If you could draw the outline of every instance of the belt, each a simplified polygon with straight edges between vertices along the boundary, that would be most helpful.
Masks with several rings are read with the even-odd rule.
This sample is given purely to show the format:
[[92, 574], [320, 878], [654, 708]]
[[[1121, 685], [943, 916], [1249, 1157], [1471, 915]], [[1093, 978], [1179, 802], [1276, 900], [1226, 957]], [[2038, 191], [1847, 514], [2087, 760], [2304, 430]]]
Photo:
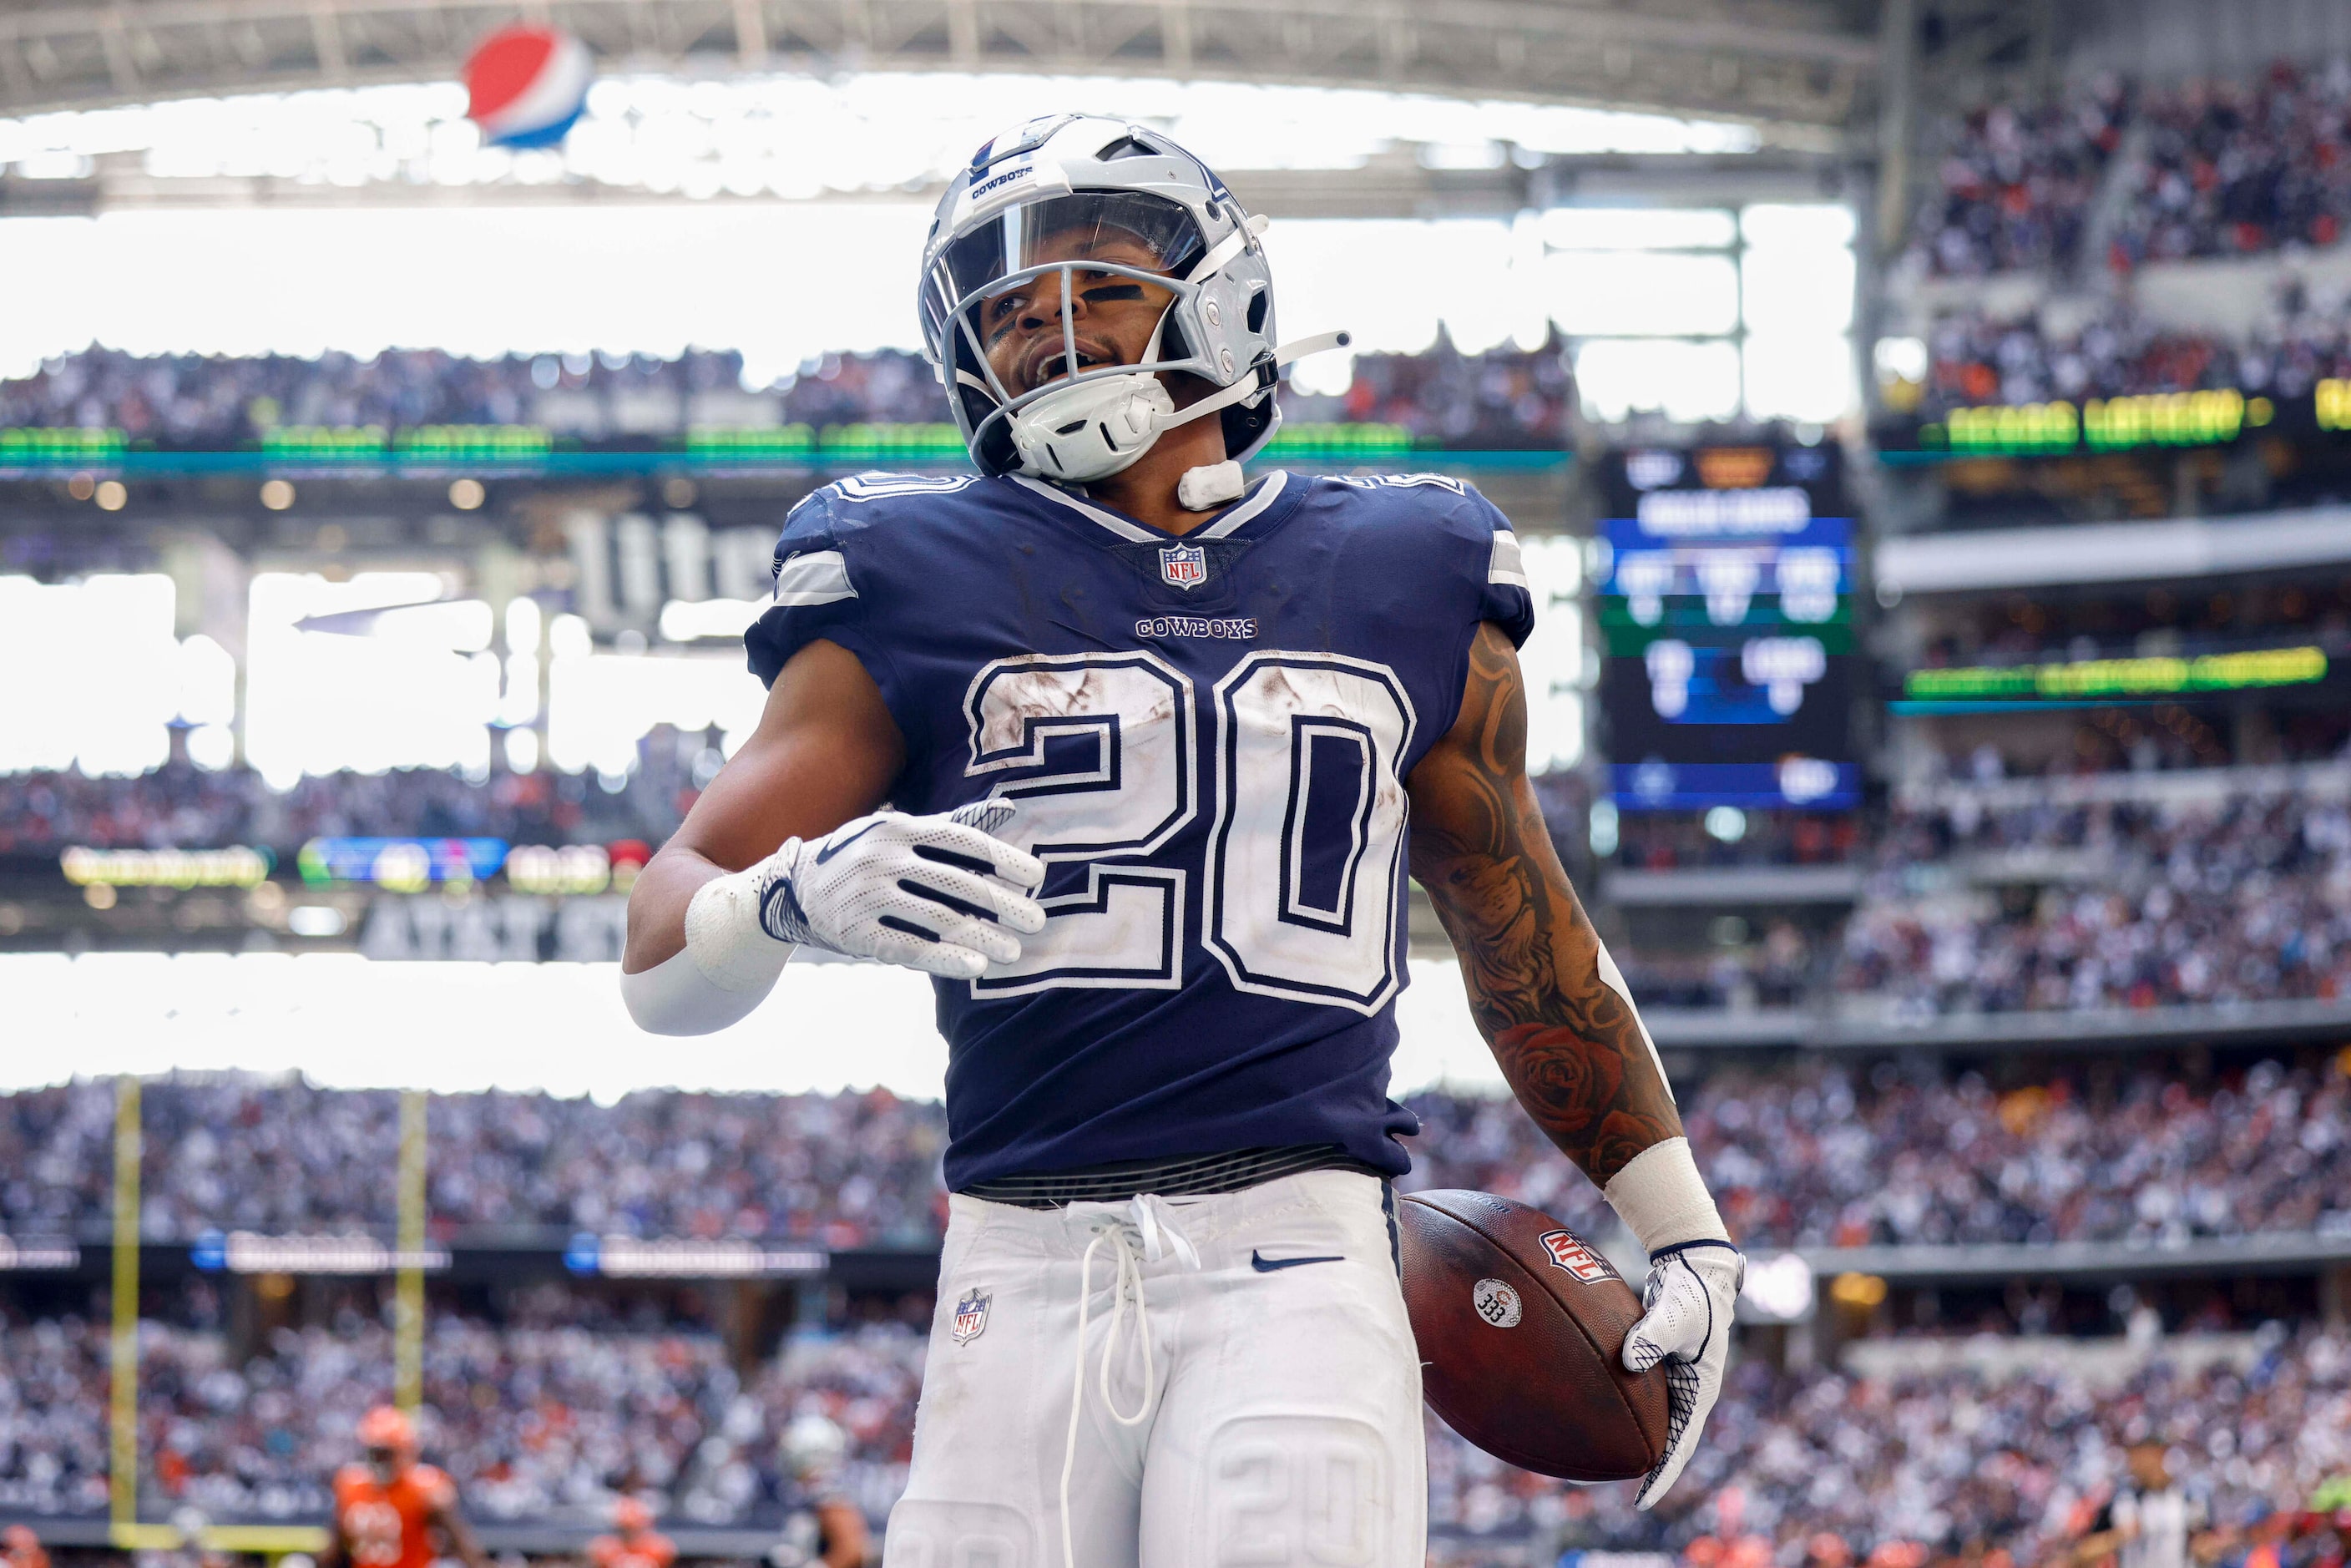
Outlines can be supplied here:
[[961, 1195], [1024, 1208], [1048, 1210], [1082, 1202], [1125, 1202], [1141, 1196], [1207, 1196], [1237, 1192], [1289, 1176], [1326, 1169], [1349, 1170], [1384, 1180], [1388, 1175], [1332, 1144], [1259, 1147], [1200, 1155], [1164, 1157], [1046, 1173], [1023, 1173], [968, 1185]]

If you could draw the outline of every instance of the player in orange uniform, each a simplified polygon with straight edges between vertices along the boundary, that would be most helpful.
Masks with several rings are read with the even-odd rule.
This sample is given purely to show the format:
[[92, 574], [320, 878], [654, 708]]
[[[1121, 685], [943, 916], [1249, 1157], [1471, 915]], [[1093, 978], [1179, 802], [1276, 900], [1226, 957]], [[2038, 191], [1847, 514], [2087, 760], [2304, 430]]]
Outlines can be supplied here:
[[34, 1530], [24, 1524], [15, 1524], [0, 1531], [0, 1568], [50, 1568], [50, 1560]]
[[672, 1568], [677, 1552], [670, 1539], [652, 1530], [653, 1516], [650, 1508], [637, 1498], [623, 1497], [614, 1508], [614, 1532], [595, 1538], [589, 1545], [587, 1556], [593, 1568]]
[[428, 1568], [441, 1553], [432, 1537], [436, 1532], [467, 1568], [488, 1568], [487, 1560], [457, 1511], [455, 1483], [439, 1469], [418, 1462], [418, 1445], [413, 1423], [396, 1408], [377, 1406], [363, 1416], [357, 1430], [365, 1452], [364, 1463], [344, 1467], [334, 1478], [334, 1516], [319, 1568]]

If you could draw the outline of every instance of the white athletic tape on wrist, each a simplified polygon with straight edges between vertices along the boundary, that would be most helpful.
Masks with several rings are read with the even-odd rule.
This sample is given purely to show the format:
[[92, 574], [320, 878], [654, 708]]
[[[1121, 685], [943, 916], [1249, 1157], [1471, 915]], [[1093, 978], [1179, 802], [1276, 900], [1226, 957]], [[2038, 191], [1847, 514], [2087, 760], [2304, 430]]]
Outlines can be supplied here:
[[1675, 1137], [1646, 1147], [1618, 1171], [1604, 1189], [1604, 1196], [1645, 1249], [1650, 1253], [1694, 1240], [1729, 1240], [1727, 1228], [1697, 1166], [1687, 1137]]
[[794, 949], [768, 934], [760, 920], [760, 893], [768, 862], [747, 870], [714, 878], [696, 890], [684, 918], [686, 949], [710, 984], [723, 991], [764, 993], [772, 986]]

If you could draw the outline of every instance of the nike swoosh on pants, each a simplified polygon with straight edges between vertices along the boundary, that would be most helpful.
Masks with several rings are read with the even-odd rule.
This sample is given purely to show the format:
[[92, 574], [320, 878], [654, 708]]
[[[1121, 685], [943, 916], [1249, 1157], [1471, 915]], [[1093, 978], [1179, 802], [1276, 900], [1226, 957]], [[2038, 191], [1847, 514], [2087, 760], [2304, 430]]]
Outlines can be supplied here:
[[1253, 1249], [1251, 1256], [1251, 1265], [1257, 1271], [1267, 1272], [1306, 1265], [1345, 1260], [1343, 1255], [1326, 1255], [1272, 1260], [1266, 1259]]

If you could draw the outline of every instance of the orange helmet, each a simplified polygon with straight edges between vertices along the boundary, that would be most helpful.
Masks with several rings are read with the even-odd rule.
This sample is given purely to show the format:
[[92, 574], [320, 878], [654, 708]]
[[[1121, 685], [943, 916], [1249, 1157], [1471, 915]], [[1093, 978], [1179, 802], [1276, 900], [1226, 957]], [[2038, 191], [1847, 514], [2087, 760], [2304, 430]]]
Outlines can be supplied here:
[[361, 1416], [356, 1434], [365, 1448], [389, 1450], [399, 1456], [403, 1462], [413, 1461], [418, 1447], [414, 1425], [404, 1413], [391, 1406], [377, 1406]]
[[622, 1496], [613, 1509], [613, 1519], [616, 1529], [625, 1534], [636, 1534], [650, 1529], [653, 1521], [653, 1511], [642, 1500], [632, 1496]]

